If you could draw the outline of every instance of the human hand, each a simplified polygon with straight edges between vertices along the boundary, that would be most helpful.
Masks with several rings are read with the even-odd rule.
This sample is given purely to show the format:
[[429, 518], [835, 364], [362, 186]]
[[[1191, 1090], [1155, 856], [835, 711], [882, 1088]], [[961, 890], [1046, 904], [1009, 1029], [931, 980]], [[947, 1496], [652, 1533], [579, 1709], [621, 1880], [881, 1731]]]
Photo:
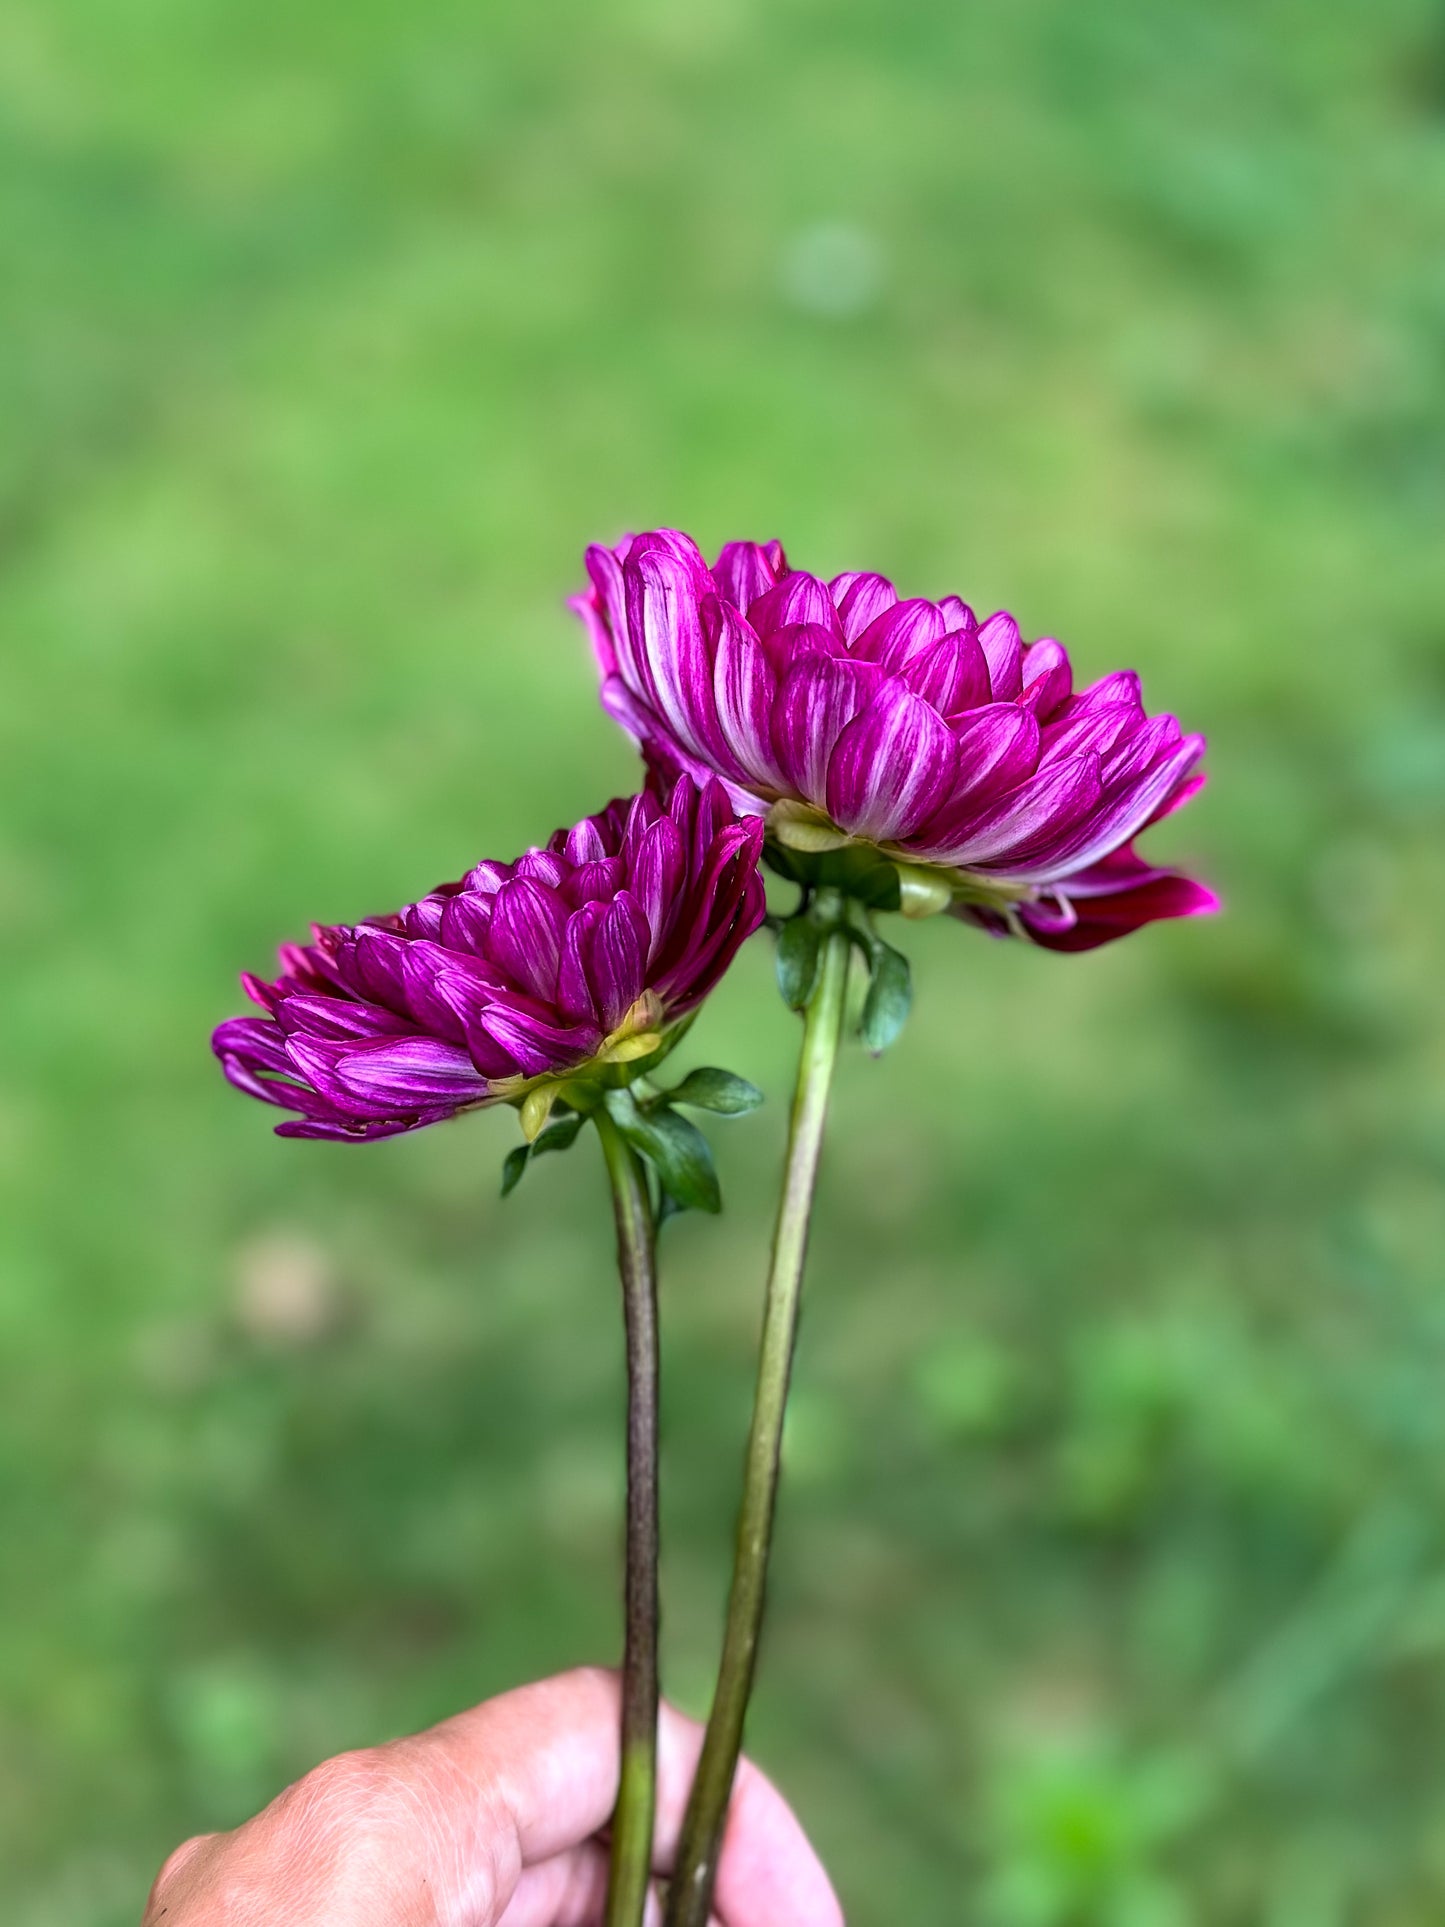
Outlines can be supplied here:
[[[583, 1669], [511, 1691], [415, 1736], [326, 1760], [237, 1830], [188, 1840], [168, 1858], [152, 1891], [141, 1927], [600, 1927], [607, 1881], [607, 1848], [600, 1838], [618, 1792], [619, 1688], [614, 1674]], [[715, 1927], [843, 1927], [843, 1914], [826, 1875], [784, 1800], [746, 1759], [739, 1766], [717, 1882]], [[667, 1872], [701, 1743], [701, 1727], [665, 1705], [660, 1712], [655, 1870]], [[661, 1918], [655, 1899], [649, 1902], [649, 1927]]]

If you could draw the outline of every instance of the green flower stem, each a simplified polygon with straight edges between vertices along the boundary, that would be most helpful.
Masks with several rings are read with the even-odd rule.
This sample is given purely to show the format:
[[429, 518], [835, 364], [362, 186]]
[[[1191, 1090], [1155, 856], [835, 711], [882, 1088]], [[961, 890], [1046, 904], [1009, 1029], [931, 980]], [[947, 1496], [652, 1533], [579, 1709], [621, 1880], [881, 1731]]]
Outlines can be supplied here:
[[835, 925], [824, 938], [817, 977], [808, 1003], [790, 1126], [785, 1179], [774, 1236], [754, 1408], [747, 1450], [735, 1561], [719, 1675], [710, 1719], [682, 1830], [666, 1915], [667, 1927], [707, 1927], [721, 1845], [755, 1669], [764, 1604], [766, 1573], [779, 1479], [784, 1414], [794, 1350], [809, 1224], [832, 1077], [842, 1032], [850, 950], [849, 937]]
[[603, 1106], [593, 1112], [612, 1186], [625, 1320], [628, 1377], [625, 1641], [622, 1683], [620, 1782], [612, 1823], [610, 1873], [604, 1927], [641, 1927], [651, 1873], [655, 1811], [658, 1704], [658, 1382], [659, 1378], [654, 1223], [644, 1167]]

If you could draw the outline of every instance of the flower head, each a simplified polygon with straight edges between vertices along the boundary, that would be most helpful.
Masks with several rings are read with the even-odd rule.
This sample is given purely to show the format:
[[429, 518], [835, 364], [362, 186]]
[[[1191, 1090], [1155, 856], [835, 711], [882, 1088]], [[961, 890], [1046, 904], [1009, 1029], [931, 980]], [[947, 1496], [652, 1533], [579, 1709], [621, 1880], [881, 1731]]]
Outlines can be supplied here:
[[496, 1101], [522, 1102], [524, 1127], [538, 1128], [557, 1092], [626, 1080], [664, 1051], [762, 919], [761, 821], [736, 818], [722, 785], [682, 777], [662, 799], [651, 793], [617, 801], [510, 864], [488, 861], [399, 912], [350, 926], [315, 927], [313, 943], [281, 947], [281, 975], [272, 983], [245, 975], [245, 989], [266, 1015], [227, 1020], [212, 1037], [224, 1073], [239, 1089], [300, 1115], [276, 1127], [281, 1135], [343, 1139], [384, 1138]]
[[1153, 868], [1132, 852], [1132, 837], [1197, 791], [1204, 738], [1184, 735], [1173, 716], [1147, 717], [1135, 673], [1115, 672], [1076, 694], [1067, 652], [1052, 638], [1025, 645], [1013, 617], [1001, 611], [982, 621], [958, 597], [903, 599], [883, 576], [849, 571], [827, 581], [790, 568], [779, 543], [729, 542], [711, 569], [688, 536], [664, 529], [587, 552], [591, 589], [572, 603], [588, 628], [601, 672], [603, 705], [639, 741], [654, 771], [720, 778], [738, 810], [767, 815], [770, 846], [793, 873], [842, 859], [892, 865], [905, 910], [941, 909], [1057, 949], [1086, 949], [1153, 920], [1216, 909], [1213, 893], [1176, 871]]

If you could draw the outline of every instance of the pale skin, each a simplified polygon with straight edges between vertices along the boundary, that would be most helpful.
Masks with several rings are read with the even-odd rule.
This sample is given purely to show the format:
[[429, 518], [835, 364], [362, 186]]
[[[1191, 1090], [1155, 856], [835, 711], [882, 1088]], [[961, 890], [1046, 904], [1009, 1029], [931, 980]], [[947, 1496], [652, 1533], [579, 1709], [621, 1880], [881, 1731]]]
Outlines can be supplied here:
[[[327, 1760], [236, 1830], [187, 1840], [166, 1862], [153, 1888], [141, 1927], [601, 1927], [607, 1872], [604, 1832], [617, 1789], [619, 1692], [615, 1674], [583, 1668], [503, 1694], [418, 1735]], [[745, 1760], [739, 1766], [720, 1863], [712, 1927], [843, 1927], [843, 1914], [826, 1875], [786, 1803], [758, 1769]], [[660, 1716], [656, 1873], [668, 1873], [703, 1729], [664, 1704]], [[649, 1903], [649, 1927], [661, 1918], [655, 1899]]]

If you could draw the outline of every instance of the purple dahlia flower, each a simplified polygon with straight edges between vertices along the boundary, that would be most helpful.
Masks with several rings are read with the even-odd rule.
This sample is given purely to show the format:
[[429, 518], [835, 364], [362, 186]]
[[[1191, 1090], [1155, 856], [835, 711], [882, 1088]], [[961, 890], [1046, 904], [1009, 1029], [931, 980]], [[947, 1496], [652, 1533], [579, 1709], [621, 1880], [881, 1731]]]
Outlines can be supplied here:
[[230, 1082], [254, 1096], [300, 1115], [276, 1127], [282, 1136], [370, 1140], [414, 1129], [498, 1100], [523, 1103], [523, 1127], [539, 1128], [555, 1095], [577, 1097], [583, 1085], [623, 1082], [664, 1051], [764, 916], [764, 891], [758, 868], [764, 826], [755, 818], [737, 820], [721, 784], [682, 777], [662, 800], [650, 793], [615, 802], [511, 864], [487, 861], [399, 912], [350, 926], [316, 927], [312, 944], [282, 946], [280, 977], [268, 983], [246, 974], [242, 982], [265, 1016], [229, 1019], [214, 1032], [213, 1047]]
[[1200, 788], [1204, 737], [1184, 734], [1173, 716], [1146, 716], [1136, 674], [1119, 671], [1076, 693], [1066, 650], [1052, 638], [1025, 645], [1013, 617], [1001, 611], [982, 621], [958, 597], [903, 599], [882, 575], [849, 571], [828, 581], [790, 568], [779, 543], [729, 542], [711, 569], [689, 536], [663, 529], [587, 552], [591, 590], [574, 600], [598, 656], [604, 706], [638, 740], [655, 772], [720, 778], [739, 811], [766, 814], [772, 843], [810, 858], [842, 850], [882, 852], [899, 869], [905, 910], [946, 909], [1000, 933], [1011, 931], [1054, 949], [1088, 949], [1156, 919], [1216, 910], [1213, 893], [1177, 871], [1152, 867], [1133, 852], [1132, 838]]

